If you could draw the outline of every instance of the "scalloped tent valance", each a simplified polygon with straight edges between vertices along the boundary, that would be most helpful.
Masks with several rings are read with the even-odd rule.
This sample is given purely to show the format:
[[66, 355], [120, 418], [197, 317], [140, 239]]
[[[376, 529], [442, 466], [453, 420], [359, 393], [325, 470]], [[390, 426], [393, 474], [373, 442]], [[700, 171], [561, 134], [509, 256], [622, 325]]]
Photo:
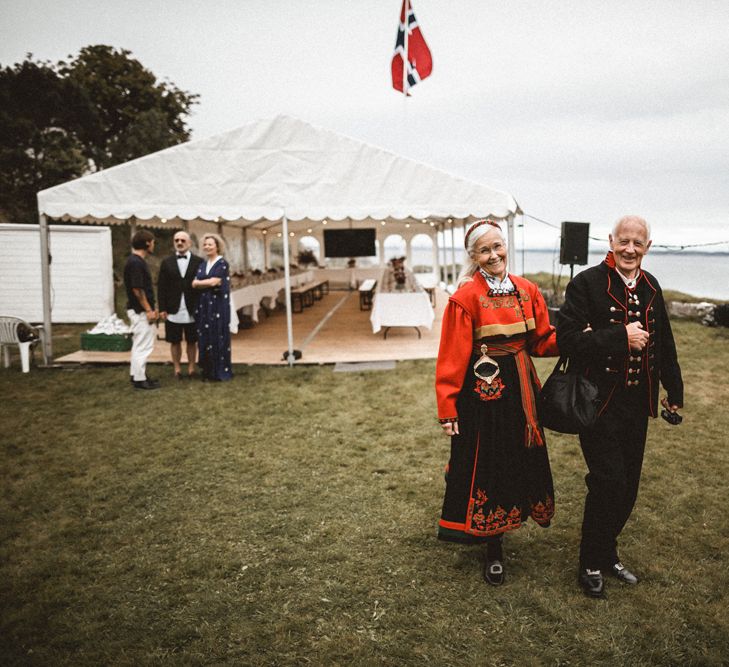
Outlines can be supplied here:
[[51, 218], [69, 218], [90, 222], [119, 223], [132, 218], [157, 227], [166, 221], [202, 219], [246, 227], [281, 219], [285, 213], [289, 220], [395, 220], [450, 217], [465, 220], [489, 216], [500, 219], [511, 218], [520, 209], [512, 196], [385, 150], [287, 116], [260, 120], [209, 138], [181, 144], [37, 193], [39, 212]]

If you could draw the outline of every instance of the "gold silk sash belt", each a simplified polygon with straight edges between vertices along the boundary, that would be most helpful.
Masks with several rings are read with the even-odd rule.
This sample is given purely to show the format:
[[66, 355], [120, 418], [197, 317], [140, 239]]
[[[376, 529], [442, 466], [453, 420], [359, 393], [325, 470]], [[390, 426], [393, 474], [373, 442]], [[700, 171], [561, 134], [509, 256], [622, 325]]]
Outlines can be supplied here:
[[474, 351], [477, 355], [482, 353], [482, 345], [487, 347], [485, 354], [495, 357], [514, 355], [521, 388], [521, 399], [526, 421], [525, 428], [525, 447], [541, 446], [545, 444], [538, 422], [536, 400], [533, 383], [539, 388], [541, 387], [536, 370], [526, 348], [526, 340], [522, 338], [511, 342], [485, 343], [478, 342], [474, 343]]

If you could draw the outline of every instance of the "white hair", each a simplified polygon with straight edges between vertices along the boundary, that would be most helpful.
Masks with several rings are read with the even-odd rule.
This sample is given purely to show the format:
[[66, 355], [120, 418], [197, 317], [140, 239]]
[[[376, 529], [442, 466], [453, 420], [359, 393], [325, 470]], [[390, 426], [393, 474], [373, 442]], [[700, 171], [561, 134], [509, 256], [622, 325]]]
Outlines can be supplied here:
[[630, 222], [639, 224], [645, 228], [647, 240], [651, 240], [651, 229], [646, 220], [639, 216], [635, 215], [626, 215], [617, 220], [614, 225], [611, 234], [614, 239], [618, 236], [618, 231], [622, 225]]
[[[467, 242], [466, 249], [467, 261], [465, 261], [457, 279], [456, 284], [457, 289], [463, 284], [471, 280], [473, 276], [479, 269], [479, 265], [475, 258], [474, 248], [478, 239], [488, 232], [495, 231], [501, 238], [504, 246], [508, 247], [507, 241], [500, 227], [489, 224], [483, 224], [471, 228], [473, 231], [467, 234]], [[473, 224], [478, 225], [478, 223]]]

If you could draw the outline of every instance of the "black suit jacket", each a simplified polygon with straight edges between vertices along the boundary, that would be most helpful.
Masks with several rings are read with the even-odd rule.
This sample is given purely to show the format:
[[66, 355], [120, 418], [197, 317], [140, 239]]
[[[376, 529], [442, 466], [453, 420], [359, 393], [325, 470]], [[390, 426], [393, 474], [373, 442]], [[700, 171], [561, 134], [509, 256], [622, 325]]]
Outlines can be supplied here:
[[160, 312], [165, 312], [173, 314], [178, 312], [181, 296], [184, 292], [187, 309], [191, 315], [194, 315], [199, 297], [199, 291], [192, 288], [191, 284], [203, 259], [191, 253], [187, 271], [184, 277], [180, 275], [176, 254], [167, 257], [161, 262], [158, 280], [158, 299]]
[[[635, 289], [639, 302], [638, 306], [628, 305], [628, 289], [608, 260], [579, 273], [567, 286], [564, 303], [559, 312], [557, 326], [557, 341], [560, 353], [570, 357], [570, 363], [594, 381], [598, 387], [602, 410], [606, 407], [618, 385], [640, 378], [639, 390], [643, 392], [650, 416], [656, 417], [658, 408], [659, 382], [664, 386], [671, 404], [683, 406], [683, 384], [673, 336], [661, 288], [654, 276], [643, 270]], [[630, 352], [625, 324], [638, 319], [650, 336], [648, 346], [640, 353]], [[589, 322], [593, 332], [583, 332]]]

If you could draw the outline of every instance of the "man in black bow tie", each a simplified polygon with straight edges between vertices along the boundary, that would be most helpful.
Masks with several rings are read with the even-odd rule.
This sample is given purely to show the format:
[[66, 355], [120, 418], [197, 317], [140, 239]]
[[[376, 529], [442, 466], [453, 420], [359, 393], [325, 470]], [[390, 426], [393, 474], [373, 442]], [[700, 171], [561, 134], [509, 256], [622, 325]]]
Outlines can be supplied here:
[[191, 252], [192, 240], [186, 231], [178, 231], [173, 238], [175, 253], [165, 258], [161, 264], [158, 281], [158, 292], [160, 316], [165, 322], [165, 340], [170, 343], [171, 353], [176, 378], [181, 380], [182, 339], [185, 338], [186, 344], [189, 377], [194, 374], [197, 348], [197, 337], [194, 320], [194, 314], [199, 294], [190, 286], [203, 259]]

